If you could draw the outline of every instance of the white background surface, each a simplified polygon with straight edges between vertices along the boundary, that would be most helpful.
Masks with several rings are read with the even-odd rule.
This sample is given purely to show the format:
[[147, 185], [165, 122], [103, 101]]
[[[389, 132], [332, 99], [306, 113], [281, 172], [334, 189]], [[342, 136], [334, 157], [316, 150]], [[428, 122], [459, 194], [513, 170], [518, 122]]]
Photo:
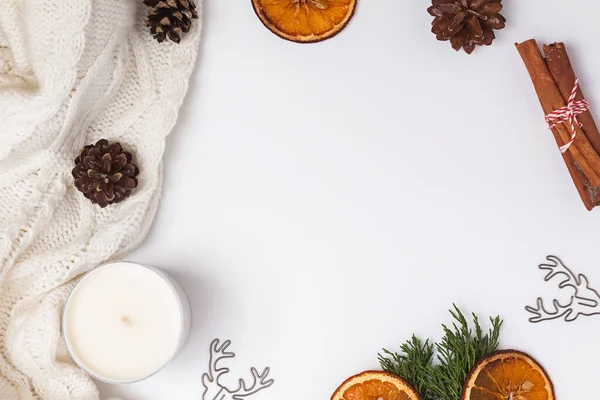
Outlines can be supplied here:
[[592, 284], [600, 288], [600, 211], [588, 213], [582, 205], [542, 115], [535, 93], [513, 43], [535, 37], [541, 42], [565, 41], [590, 102], [600, 111], [599, 2], [592, 0], [504, 0], [507, 25], [491, 48], [478, 49], [471, 57], [454, 51], [431, 34], [427, 0], [362, 0], [349, 27], [334, 39], [320, 44], [298, 45], [278, 39], [261, 25], [247, 0], [206, 0], [202, 51], [178, 125], [169, 138], [165, 161], [164, 198], [150, 236], [129, 259], [165, 268], [179, 279], [191, 297], [195, 321], [189, 344], [173, 363], [147, 382], [121, 387], [100, 386], [104, 395], [134, 400], [201, 400], [201, 375], [207, 370], [209, 342], [216, 337], [231, 339], [238, 355], [229, 378], [248, 377], [250, 366], [271, 366], [276, 385], [250, 398], [254, 400], [325, 400], [347, 376], [376, 366], [380, 347], [394, 348], [413, 333], [438, 340], [452, 302], [481, 316], [500, 314], [505, 320], [501, 346], [530, 352], [550, 371], [560, 400], [583, 399], [596, 392], [599, 316], [566, 323], [529, 324], [523, 307], [542, 294], [549, 300], [559, 292], [552, 284], [545, 285], [536, 265], [552, 252], [562, 257], [569, 266], [588, 275]]

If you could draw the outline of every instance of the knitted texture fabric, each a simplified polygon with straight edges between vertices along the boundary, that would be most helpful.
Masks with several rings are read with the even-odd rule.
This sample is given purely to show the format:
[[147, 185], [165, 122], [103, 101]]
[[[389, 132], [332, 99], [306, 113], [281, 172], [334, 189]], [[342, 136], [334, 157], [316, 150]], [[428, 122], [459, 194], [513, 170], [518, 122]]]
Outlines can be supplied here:
[[[185, 35], [180, 45], [155, 42], [143, 22], [147, 9], [139, 0], [2, 0], [0, 8], [0, 400], [48, 399], [52, 400], [99, 399], [98, 391], [89, 377], [74, 365], [68, 356], [60, 330], [61, 315], [65, 300], [77, 277], [100, 263], [120, 258], [142, 241], [154, 216], [161, 191], [161, 163], [166, 137], [174, 125], [195, 63], [200, 37], [200, 22], [196, 21], [191, 32]], [[93, 204], [74, 188], [71, 172], [74, 160], [83, 146], [101, 138], [119, 142], [133, 154], [140, 171], [138, 187], [129, 199], [103, 209]]]

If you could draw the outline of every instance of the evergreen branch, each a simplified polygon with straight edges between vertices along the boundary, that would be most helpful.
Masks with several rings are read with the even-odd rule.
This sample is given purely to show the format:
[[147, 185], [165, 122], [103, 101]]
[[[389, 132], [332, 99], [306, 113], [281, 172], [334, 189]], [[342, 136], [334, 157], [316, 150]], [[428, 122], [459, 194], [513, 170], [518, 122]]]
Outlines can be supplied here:
[[401, 345], [401, 349], [402, 353], [393, 353], [388, 350], [383, 349], [385, 356], [379, 354], [379, 361], [383, 370], [399, 376], [409, 382], [414, 389], [420, 394], [423, 400], [427, 400], [428, 387], [427, 386], [427, 381], [433, 361], [434, 347], [427, 339], [424, 343], [414, 335], [410, 340]]
[[[477, 316], [472, 313], [474, 331], [470, 328], [470, 324], [457, 306], [453, 305], [454, 309], [449, 311], [455, 321], [452, 326], [442, 325], [444, 333], [442, 340], [438, 343], [430, 344], [429, 340], [423, 342], [415, 336], [401, 346], [401, 353], [393, 353], [384, 349], [384, 355], [378, 355], [381, 366], [385, 371], [396, 374], [406, 380], [419, 394], [422, 400], [460, 400], [464, 384], [471, 370], [479, 360], [496, 350], [499, 344], [499, 336], [502, 323], [500, 317], [490, 318], [491, 328], [488, 333], [484, 334]], [[437, 351], [437, 364], [434, 365], [434, 355]]]

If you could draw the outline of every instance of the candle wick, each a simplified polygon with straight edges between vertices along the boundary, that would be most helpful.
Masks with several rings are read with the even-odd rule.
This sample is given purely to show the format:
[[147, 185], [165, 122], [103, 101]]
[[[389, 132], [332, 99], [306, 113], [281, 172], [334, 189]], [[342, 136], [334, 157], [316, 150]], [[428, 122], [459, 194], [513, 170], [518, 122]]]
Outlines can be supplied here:
[[123, 316], [122, 315], [121, 320], [122, 325], [127, 326], [131, 325], [131, 319], [127, 316]]

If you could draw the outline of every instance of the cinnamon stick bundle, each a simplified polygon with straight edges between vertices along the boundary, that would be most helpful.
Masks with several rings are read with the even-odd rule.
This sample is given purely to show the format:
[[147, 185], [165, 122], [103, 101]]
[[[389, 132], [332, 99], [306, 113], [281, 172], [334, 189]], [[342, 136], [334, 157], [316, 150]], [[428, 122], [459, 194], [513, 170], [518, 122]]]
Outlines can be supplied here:
[[[543, 47], [545, 58], [541, 53], [536, 41], [532, 39], [516, 45], [528, 71], [536, 91], [545, 115], [565, 107], [568, 103], [576, 81], [576, 76], [563, 43], [554, 43]], [[573, 181], [586, 208], [591, 210], [600, 204], [600, 133], [591, 113], [587, 111], [577, 116], [578, 121], [582, 124], [581, 128], [575, 123], [576, 137], [574, 142], [562, 156]], [[567, 120], [551, 129], [559, 148], [571, 140], [571, 125]], [[575, 101], [583, 100], [585, 97], [579, 88]]]

